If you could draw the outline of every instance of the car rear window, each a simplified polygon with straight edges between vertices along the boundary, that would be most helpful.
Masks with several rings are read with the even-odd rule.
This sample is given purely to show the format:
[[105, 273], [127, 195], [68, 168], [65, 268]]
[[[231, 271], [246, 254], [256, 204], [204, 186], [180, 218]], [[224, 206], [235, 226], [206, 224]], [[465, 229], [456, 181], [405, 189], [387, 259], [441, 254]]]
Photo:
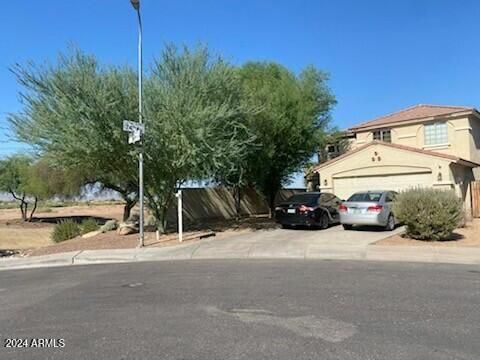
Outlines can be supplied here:
[[319, 194], [297, 194], [288, 198], [287, 202], [292, 203], [315, 204], [316, 204], [319, 197]]
[[364, 193], [356, 193], [351, 196], [347, 201], [354, 202], [376, 202], [380, 201], [381, 198], [383, 193], [379, 192], [368, 192]]

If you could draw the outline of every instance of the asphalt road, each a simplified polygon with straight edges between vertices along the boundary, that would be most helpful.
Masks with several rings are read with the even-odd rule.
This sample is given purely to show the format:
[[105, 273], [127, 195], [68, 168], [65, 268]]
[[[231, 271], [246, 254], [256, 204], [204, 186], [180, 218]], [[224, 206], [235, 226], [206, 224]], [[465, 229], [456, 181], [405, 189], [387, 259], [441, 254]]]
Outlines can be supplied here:
[[[2, 340], [0, 359], [176, 359], [180, 360], [271, 359], [301, 360], [312, 359], [480, 359], [480, 268], [473, 266], [460, 266], [330, 261], [244, 261], [185, 261], [85, 266], [0, 272], [0, 336]], [[4, 348], [8, 338], [27, 339], [28, 348]], [[37, 348], [38, 339], [55, 339], [58, 348]]]

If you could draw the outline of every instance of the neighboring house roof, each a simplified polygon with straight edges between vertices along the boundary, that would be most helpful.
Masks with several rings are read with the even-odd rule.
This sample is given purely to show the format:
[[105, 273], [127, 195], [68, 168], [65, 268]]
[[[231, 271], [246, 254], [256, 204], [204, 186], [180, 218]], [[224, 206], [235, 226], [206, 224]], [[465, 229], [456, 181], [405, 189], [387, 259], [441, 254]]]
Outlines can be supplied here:
[[375, 145], [381, 145], [403, 150], [410, 151], [431, 156], [433, 156], [450, 160], [453, 162], [469, 167], [475, 167], [480, 166], [480, 164], [475, 163], [455, 156], [436, 152], [428, 150], [425, 150], [408, 146], [396, 144], [388, 143], [380, 141], [373, 141], [362, 146], [348, 152], [340, 156], [319, 165], [313, 168], [313, 172], [318, 172], [320, 169], [339, 161], [353, 154], [363, 150], [368, 147]]
[[349, 129], [355, 131], [361, 130], [365, 128], [377, 128], [396, 123], [408, 122], [423, 119], [441, 116], [451, 115], [457, 113], [466, 112], [473, 112], [477, 111], [473, 107], [453, 106], [444, 106], [436, 105], [421, 104], [404, 109], [397, 112], [386, 115], [367, 122], [362, 123]]

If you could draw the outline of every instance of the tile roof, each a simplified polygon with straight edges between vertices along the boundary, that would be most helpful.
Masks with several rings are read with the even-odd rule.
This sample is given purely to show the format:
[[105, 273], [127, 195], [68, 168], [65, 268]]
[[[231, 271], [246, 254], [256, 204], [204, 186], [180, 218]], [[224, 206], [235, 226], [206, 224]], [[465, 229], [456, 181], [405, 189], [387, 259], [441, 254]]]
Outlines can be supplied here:
[[330, 160], [317, 166], [313, 168], [313, 172], [317, 172], [322, 168], [343, 159], [368, 147], [374, 145], [382, 145], [403, 150], [410, 151], [427, 155], [448, 159], [454, 162], [459, 163], [463, 165], [471, 167], [475, 167], [480, 166], [480, 164], [475, 163], [455, 156], [432, 151], [398, 144], [388, 143], [380, 141], [373, 141], [366, 144], [348, 152], [340, 156]]
[[420, 104], [415, 106], [404, 109], [375, 119], [367, 122], [362, 123], [351, 128], [350, 130], [359, 130], [363, 128], [379, 127], [381, 126], [399, 122], [410, 121], [419, 119], [452, 114], [459, 112], [471, 111], [475, 111], [475, 109], [471, 107], [455, 106], [446, 106], [436, 105]]

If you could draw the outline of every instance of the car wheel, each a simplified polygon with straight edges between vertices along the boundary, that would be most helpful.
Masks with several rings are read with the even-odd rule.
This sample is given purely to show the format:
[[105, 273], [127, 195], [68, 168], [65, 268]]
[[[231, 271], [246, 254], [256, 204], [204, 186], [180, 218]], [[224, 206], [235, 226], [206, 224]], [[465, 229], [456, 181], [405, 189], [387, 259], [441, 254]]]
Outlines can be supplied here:
[[323, 229], [327, 229], [329, 226], [329, 219], [328, 215], [324, 212], [323, 212], [320, 218], [320, 228]]
[[385, 230], [389, 231], [393, 231], [395, 228], [395, 219], [393, 215], [394, 214], [390, 214], [388, 218], [386, 226], [385, 225]]
[[342, 224], [342, 225], [345, 231], [346, 230], [352, 230], [353, 226], [354, 225], [348, 224]]
[[291, 226], [290, 225], [282, 224], [281, 225], [282, 229], [291, 229]]

